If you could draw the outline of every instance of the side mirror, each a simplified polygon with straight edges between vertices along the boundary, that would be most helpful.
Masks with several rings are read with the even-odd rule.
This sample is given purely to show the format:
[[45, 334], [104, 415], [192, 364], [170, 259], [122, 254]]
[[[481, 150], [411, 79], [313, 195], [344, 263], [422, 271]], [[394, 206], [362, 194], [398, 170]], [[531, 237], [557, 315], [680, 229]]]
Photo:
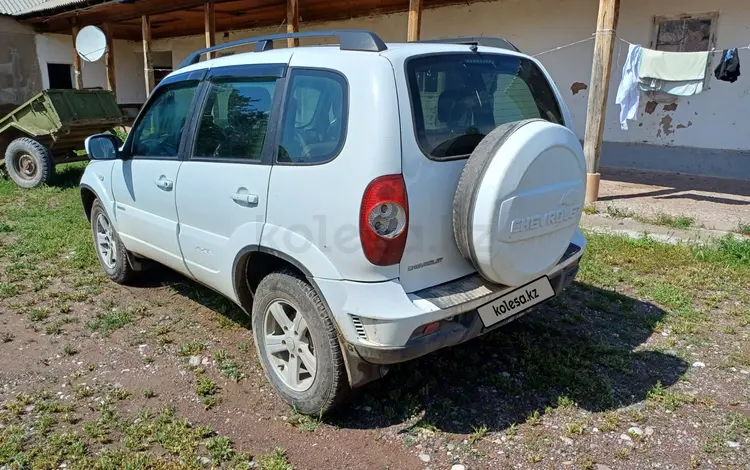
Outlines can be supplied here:
[[112, 134], [97, 134], [87, 138], [85, 142], [85, 149], [91, 160], [112, 160], [118, 158], [119, 154], [118, 148], [120, 144], [119, 138]]

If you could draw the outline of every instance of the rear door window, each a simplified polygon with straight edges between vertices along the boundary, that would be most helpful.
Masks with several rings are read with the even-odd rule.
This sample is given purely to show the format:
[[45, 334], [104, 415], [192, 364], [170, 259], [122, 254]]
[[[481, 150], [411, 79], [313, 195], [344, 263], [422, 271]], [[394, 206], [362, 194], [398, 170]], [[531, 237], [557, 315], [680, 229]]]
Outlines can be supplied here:
[[256, 80], [234, 80], [212, 83], [200, 122], [193, 159], [225, 159], [252, 162], [260, 162], [263, 148], [267, 134], [276, 80], [260, 79]]
[[542, 72], [531, 60], [520, 57], [490, 54], [469, 54], [459, 53], [424, 56], [407, 61], [406, 69], [418, 143], [428, 157], [439, 160], [467, 157], [487, 134], [502, 124], [533, 118], [541, 118], [557, 124], [565, 124], [553, 90]]

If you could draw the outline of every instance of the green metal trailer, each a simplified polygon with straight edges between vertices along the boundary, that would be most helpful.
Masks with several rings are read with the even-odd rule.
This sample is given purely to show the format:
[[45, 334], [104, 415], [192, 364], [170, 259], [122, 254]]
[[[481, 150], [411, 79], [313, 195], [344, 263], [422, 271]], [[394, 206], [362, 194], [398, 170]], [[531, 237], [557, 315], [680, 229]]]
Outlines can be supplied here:
[[18, 186], [25, 188], [33, 188], [47, 182], [53, 174], [55, 164], [86, 160], [87, 156], [83, 154], [85, 140], [88, 136], [130, 124], [131, 118], [124, 116], [111, 92], [99, 89], [61, 90], [55, 89], [41, 92], [0, 120], [0, 157], [5, 159], [0, 165], [4, 164], [9, 175]]

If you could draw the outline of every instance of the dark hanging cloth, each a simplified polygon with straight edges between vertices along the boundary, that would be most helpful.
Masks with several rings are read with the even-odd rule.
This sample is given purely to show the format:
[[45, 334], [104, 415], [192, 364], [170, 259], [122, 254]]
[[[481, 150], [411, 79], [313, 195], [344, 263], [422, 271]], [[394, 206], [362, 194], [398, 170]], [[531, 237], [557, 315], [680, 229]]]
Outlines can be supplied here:
[[715, 70], [715, 75], [717, 79], [729, 82], [734, 83], [740, 75], [740, 61], [737, 47], [732, 49], [727, 49], [723, 51], [721, 62]]

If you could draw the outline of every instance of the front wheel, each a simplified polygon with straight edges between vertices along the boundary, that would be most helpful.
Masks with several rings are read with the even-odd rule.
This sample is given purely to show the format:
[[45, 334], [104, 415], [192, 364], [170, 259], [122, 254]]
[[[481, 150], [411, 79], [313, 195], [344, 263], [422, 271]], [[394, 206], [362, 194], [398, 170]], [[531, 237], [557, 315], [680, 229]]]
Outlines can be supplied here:
[[91, 224], [94, 244], [97, 256], [103, 269], [110, 279], [119, 284], [126, 284], [133, 279], [135, 273], [128, 258], [128, 253], [121, 241], [110, 219], [98, 199], [94, 201], [91, 212]]
[[349, 390], [346, 371], [335, 328], [327, 309], [319, 296], [306, 280], [291, 271], [282, 271], [269, 274], [260, 283], [256, 291], [252, 312], [252, 325], [258, 356], [272, 385], [283, 399], [301, 413], [309, 415], [319, 415], [328, 412], [344, 399]]

